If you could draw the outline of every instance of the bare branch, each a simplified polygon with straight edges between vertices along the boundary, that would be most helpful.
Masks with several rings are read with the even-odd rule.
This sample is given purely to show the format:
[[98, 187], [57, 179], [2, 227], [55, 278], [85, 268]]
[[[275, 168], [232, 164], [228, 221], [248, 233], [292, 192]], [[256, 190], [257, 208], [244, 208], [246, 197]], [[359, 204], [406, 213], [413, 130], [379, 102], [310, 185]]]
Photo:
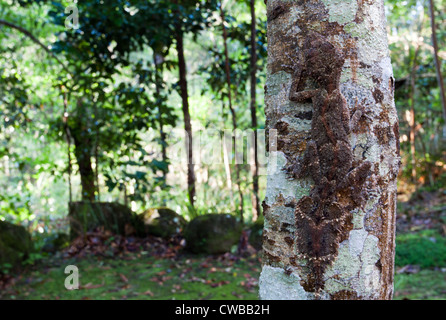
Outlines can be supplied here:
[[16, 30], [27, 36], [29, 38], [35, 43], [39, 45], [42, 48], [58, 62], [63, 68], [67, 73], [71, 74], [70, 72], [64, 63], [46, 46], [35, 37], [31, 32], [20, 26], [14, 24], [10, 22], [0, 19], [0, 25], [4, 25], [8, 27]]

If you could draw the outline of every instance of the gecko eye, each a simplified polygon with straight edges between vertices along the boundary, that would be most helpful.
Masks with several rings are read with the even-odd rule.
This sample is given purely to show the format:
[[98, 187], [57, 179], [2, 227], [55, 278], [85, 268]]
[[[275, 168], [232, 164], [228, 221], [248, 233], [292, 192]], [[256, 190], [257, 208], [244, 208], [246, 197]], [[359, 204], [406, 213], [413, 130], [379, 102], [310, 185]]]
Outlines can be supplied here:
[[327, 42], [323, 42], [325, 43], [322, 43], [321, 47], [321, 51], [325, 53], [330, 53], [328, 52], [333, 51], [334, 47], [331, 43]]

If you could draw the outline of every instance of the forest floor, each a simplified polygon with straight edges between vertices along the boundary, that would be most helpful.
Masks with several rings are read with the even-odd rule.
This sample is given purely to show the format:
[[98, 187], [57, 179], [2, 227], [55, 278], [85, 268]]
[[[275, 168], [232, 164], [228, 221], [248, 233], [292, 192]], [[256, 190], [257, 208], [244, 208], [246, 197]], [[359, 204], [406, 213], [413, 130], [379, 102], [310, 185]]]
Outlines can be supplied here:
[[[258, 279], [260, 272], [260, 260], [255, 256], [244, 258], [228, 255], [206, 257], [185, 255], [174, 259], [159, 259], [141, 254], [130, 254], [125, 257], [115, 258], [88, 258], [64, 260], [55, 259], [36, 269], [27, 272], [13, 279], [12, 283], [0, 292], [0, 299], [65, 300], [128, 300], [169, 300], [173, 299], [182, 300], [254, 300], [258, 299]], [[398, 268], [395, 277], [395, 299], [410, 299], [423, 300], [446, 299], [446, 270], [431, 268], [419, 268], [415, 266]], [[80, 278], [80, 290], [66, 290], [64, 285], [67, 274], [63, 273], [67, 265], [78, 266]]]
[[[163, 242], [159, 238], [146, 240], [142, 244], [131, 239], [119, 238], [112, 236], [102, 237], [97, 234], [92, 234], [87, 245], [74, 244], [63, 253], [58, 253], [39, 262], [17, 276], [9, 276], [0, 293], [0, 299], [14, 300], [18, 299], [79, 300], [113, 299], [184, 300], [210, 299], [217, 300], [258, 300], [258, 281], [261, 265], [259, 254], [253, 253], [244, 257], [229, 253], [215, 256], [193, 255], [184, 252], [178, 241]], [[394, 299], [410, 299], [423, 300], [446, 299], [446, 190], [433, 192], [423, 192], [414, 194], [411, 198], [400, 199], [398, 206], [395, 281], [395, 290]], [[65, 289], [65, 268], [69, 265], [75, 265], [79, 269], [80, 289], [71, 291]]]

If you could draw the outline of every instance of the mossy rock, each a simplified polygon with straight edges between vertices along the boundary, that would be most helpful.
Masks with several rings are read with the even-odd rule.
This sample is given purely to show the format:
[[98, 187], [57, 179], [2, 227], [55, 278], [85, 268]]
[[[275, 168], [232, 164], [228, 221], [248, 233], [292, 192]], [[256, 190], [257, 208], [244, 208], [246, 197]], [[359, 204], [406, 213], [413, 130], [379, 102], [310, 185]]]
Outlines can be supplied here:
[[248, 240], [251, 246], [253, 246], [256, 250], [260, 250], [262, 249], [263, 241], [263, 233], [264, 221], [263, 217], [259, 217], [249, 228], [250, 232], [249, 236], [249, 240]]
[[105, 230], [108, 230], [116, 234], [125, 235], [126, 231], [126, 226], [132, 226], [135, 224], [136, 216], [131, 209], [119, 203], [113, 202], [72, 202], [69, 206], [70, 236], [71, 240], [87, 232], [99, 227], [104, 227]]
[[41, 251], [49, 253], [54, 253], [61, 250], [65, 248], [69, 245], [70, 239], [69, 235], [68, 235], [64, 233], [54, 233], [56, 234], [52, 234], [44, 239], [44, 244]]
[[20, 266], [21, 262], [27, 259], [33, 248], [30, 234], [27, 231], [24, 227], [12, 224], [4, 221], [0, 221], [0, 271], [4, 266], [12, 267], [16, 267]]
[[235, 217], [229, 214], [206, 214], [193, 219], [186, 227], [184, 233], [187, 249], [194, 253], [218, 254], [228, 252], [230, 252], [232, 247], [237, 244], [240, 238], [242, 230], [242, 227]]
[[181, 216], [174, 211], [170, 209], [165, 207], [159, 208], [152, 208], [147, 210], [143, 213], [138, 216], [144, 224], [144, 230], [146, 234], [152, 235], [164, 238], [169, 238], [179, 233], [184, 228], [186, 224], [186, 220]]

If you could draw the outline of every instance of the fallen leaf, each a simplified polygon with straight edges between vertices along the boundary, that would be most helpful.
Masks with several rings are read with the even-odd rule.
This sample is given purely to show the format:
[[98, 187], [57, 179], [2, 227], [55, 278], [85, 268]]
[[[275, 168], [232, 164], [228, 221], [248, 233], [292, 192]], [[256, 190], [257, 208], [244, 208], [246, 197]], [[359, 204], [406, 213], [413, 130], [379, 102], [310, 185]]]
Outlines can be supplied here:
[[125, 275], [121, 274], [119, 274], [120, 277], [123, 282], [128, 283], [129, 281]]
[[149, 290], [148, 290], [142, 294], [147, 295], [153, 297], [154, 295], [154, 293]]
[[405, 273], [406, 274], [415, 274], [419, 272], [420, 270], [420, 266], [416, 265], [407, 265], [403, 267], [398, 269], [397, 272], [399, 274]]
[[100, 284], [94, 285], [91, 283], [87, 283], [86, 285], [82, 286], [81, 285], [81, 289], [94, 289], [98, 288], [103, 287], [103, 284]]

